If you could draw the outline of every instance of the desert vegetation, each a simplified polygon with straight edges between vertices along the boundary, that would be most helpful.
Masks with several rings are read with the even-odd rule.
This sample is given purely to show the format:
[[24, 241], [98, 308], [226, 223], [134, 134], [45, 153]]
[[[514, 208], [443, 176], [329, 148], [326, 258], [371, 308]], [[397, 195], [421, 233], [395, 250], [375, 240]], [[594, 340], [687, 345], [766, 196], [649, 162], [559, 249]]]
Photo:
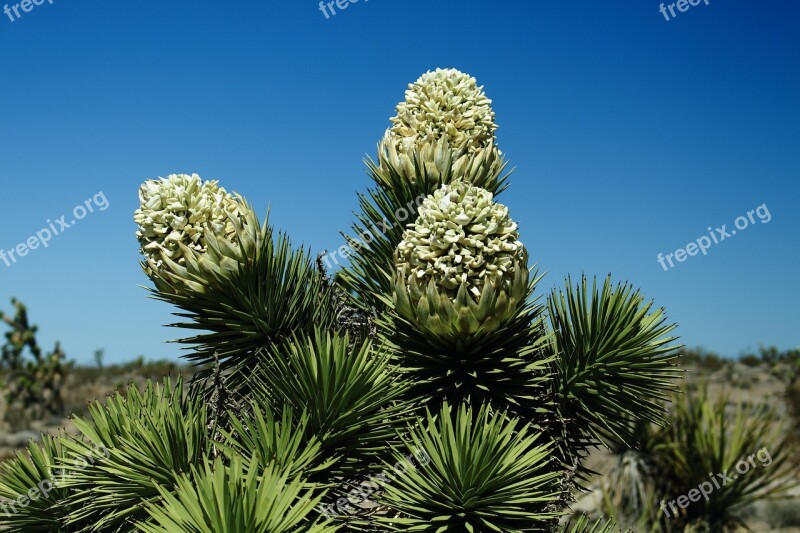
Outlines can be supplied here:
[[[798, 353], [768, 350], [735, 363], [711, 354], [681, 349], [666, 313], [630, 283], [580, 276], [550, 289], [528, 251], [508, 208], [497, 200], [511, 184], [506, 157], [497, 146], [492, 103], [474, 78], [455, 70], [435, 70], [411, 84], [367, 168], [372, 188], [357, 197], [358, 210], [344, 248], [347, 263], [333, 272], [325, 268], [324, 256], [293, 244], [242, 197], [196, 175], [176, 174], [143, 183], [134, 220], [151, 295], [174, 307], [190, 367], [159, 367], [156, 379], [137, 379], [97, 400], [69, 419], [72, 430], [42, 437], [0, 466], [1, 523], [17, 531], [271, 532], [380, 531], [490, 532], [557, 531], [733, 531], [748, 525], [747, 509], [771, 499], [793, 497], [797, 483], [796, 423], [777, 410], [778, 400], [796, 410]], [[9, 403], [27, 421], [65, 413], [65, 375], [90, 371], [69, 366], [59, 346], [46, 355], [39, 347], [23, 306], [15, 301], [2, 359]], [[684, 371], [697, 369], [741, 388], [760, 369], [784, 387], [771, 408], [737, 401]], [[738, 467], [744, 459], [748, 473], [695, 499], [693, 489]], [[600, 477], [592, 461], [603, 448], [613, 465]], [[98, 353], [96, 375], [113, 376], [123, 368], [104, 367]], [[586, 493], [599, 495], [597, 503], [579, 509]]]

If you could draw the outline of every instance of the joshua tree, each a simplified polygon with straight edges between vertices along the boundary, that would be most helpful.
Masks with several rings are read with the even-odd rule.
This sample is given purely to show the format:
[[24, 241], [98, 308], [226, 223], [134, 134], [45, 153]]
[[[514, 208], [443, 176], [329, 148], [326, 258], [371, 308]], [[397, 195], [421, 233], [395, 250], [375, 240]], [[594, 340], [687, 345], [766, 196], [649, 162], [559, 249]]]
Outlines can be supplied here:
[[0, 368], [5, 375], [4, 393], [7, 405], [5, 419], [15, 429], [21, 429], [31, 421], [39, 420], [51, 415], [64, 415], [64, 404], [61, 392], [67, 365], [65, 354], [57, 342], [52, 352], [45, 353], [38, 344], [36, 336], [38, 327], [29, 323], [27, 310], [22, 302], [12, 298], [11, 302], [15, 310], [13, 317], [0, 312], [0, 323], [4, 323], [9, 329], [5, 334], [6, 341], [1, 350]]
[[[599, 443], [633, 445], [636, 423], [663, 423], [663, 403], [677, 387], [673, 325], [632, 286], [583, 278], [543, 298], [541, 280], [507, 207], [497, 201], [508, 185], [507, 162], [495, 143], [495, 117], [490, 101], [475, 79], [456, 70], [435, 70], [410, 86], [367, 169], [374, 187], [358, 198], [360, 209], [347, 240], [348, 262], [329, 277], [308, 249], [298, 248], [259, 217], [245, 199], [195, 175], [175, 175], [145, 183], [140, 190], [141, 207], [135, 214], [145, 271], [153, 283], [152, 296], [178, 307], [190, 361], [199, 366], [188, 392], [169, 382], [92, 406], [89, 420], [76, 420], [82, 437], [58, 439], [3, 467], [0, 496], [16, 498], [27, 484], [59, 467], [69, 475], [51, 496], [21, 510], [9, 523], [30, 528], [42, 512], [47, 514], [46, 531], [161, 531], [270, 532], [297, 531], [555, 531], [583, 474], [581, 460], [588, 448]], [[101, 445], [109, 456], [90, 465], [72, 465]], [[608, 531], [611, 527], [580, 521], [569, 531]]]

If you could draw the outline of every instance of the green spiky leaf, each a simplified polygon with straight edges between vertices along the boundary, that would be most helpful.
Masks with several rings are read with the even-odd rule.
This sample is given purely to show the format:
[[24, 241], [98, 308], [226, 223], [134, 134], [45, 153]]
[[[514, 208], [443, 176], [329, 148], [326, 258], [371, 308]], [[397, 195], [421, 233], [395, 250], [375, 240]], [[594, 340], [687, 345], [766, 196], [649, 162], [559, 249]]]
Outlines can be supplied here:
[[212, 464], [207, 463], [178, 478], [176, 488], [159, 486], [162, 502], [147, 504], [147, 510], [151, 518], [151, 523], [138, 523], [138, 530], [147, 533], [173, 533], [181, 531], [197, 533], [327, 533], [337, 531], [337, 527], [319, 522], [315, 508], [324, 493], [315, 494], [299, 477], [292, 477], [271, 467], [261, 470], [245, 470], [239, 460], [234, 459], [228, 467], [220, 459]]
[[640, 293], [627, 284], [614, 287], [608, 277], [599, 291], [595, 279], [590, 288], [585, 276], [577, 287], [568, 280], [565, 292], [553, 292], [549, 300], [550, 319], [553, 333], [557, 377], [555, 393], [563, 418], [572, 420], [572, 438], [579, 443], [586, 434], [601, 441], [632, 443], [633, 431], [630, 421], [640, 419], [655, 423], [663, 423], [665, 413], [662, 404], [676, 389], [676, 381], [682, 374], [672, 362], [678, 356], [672, 343], [676, 338], [669, 335], [675, 326], [667, 324], [663, 309], [653, 309]]
[[[68, 451], [61, 467], [65, 473], [65, 487], [71, 490], [67, 503], [74, 508], [66, 522], [73, 524], [91, 521], [91, 531], [114, 531], [133, 520], [145, 517], [144, 503], [160, 498], [159, 486], [172, 487], [180, 474], [186, 472], [208, 456], [210, 446], [206, 410], [200, 401], [185, 396], [182, 381], [174, 385], [169, 378], [161, 384], [148, 383], [144, 391], [140, 392], [131, 384], [125, 397], [118, 393], [107, 399], [105, 404], [97, 402], [89, 406], [90, 420], [79, 418], [73, 420], [83, 436], [81, 441], [61, 441]], [[97, 457], [97, 449], [107, 450], [107, 456]]]
[[463, 405], [455, 409], [446, 404], [441, 407], [438, 419], [428, 412], [427, 423], [410, 428], [403, 446], [395, 449], [395, 461], [405, 461], [404, 454], [424, 452], [429, 464], [399, 472], [384, 483], [384, 494], [381, 501], [400, 513], [399, 517], [378, 518], [379, 522], [389, 531], [491, 532], [510, 533], [541, 530], [557, 516], [551, 506], [559, 497], [558, 479], [561, 472], [550, 461], [552, 447], [531, 426], [498, 411], [493, 412], [486, 406], [476, 409]]
[[353, 346], [348, 335], [330, 334], [318, 329], [312, 336], [293, 338], [276, 347], [273, 352], [264, 353], [258, 372], [252, 377], [254, 393], [275, 410], [290, 408], [307, 416], [306, 435], [320, 440], [323, 457], [339, 459], [334, 471], [346, 471], [360, 468], [360, 462], [385, 448], [386, 441], [393, 438], [395, 425], [405, 423], [411, 408], [402, 398], [407, 388], [390, 365], [390, 355], [369, 341]]

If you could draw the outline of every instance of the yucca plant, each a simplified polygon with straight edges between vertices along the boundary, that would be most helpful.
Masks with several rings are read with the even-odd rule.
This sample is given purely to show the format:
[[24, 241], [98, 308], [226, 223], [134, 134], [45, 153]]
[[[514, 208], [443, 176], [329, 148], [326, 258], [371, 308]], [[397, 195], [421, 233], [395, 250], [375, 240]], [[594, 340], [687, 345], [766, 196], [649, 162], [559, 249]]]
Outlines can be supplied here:
[[244, 412], [230, 413], [229, 431], [222, 430], [223, 440], [216, 444], [231, 461], [236, 460], [241, 461], [248, 470], [262, 470], [269, 466], [277, 467], [293, 476], [302, 475], [313, 475], [316, 471], [328, 469], [337, 460], [323, 454], [321, 441], [313, 436], [309, 437], [309, 416], [304, 414], [297, 419], [294, 409], [288, 406], [283, 409], [281, 419], [276, 418], [271, 408], [254, 401]]
[[486, 404], [478, 409], [463, 405], [454, 410], [445, 402], [436, 418], [428, 412], [426, 424], [411, 429], [402, 446], [395, 449], [395, 459], [400, 463], [408, 452], [423, 451], [430, 461], [425, 467], [410, 470], [396, 479], [384, 482], [385, 490], [382, 500], [391, 508], [399, 511], [402, 516], [382, 518], [378, 521], [391, 531], [426, 531], [433, 527], [438, 531], [492, 531], [510, 533], [541, 530], [557, 516], [554, 504], [560, 499], [559, 472], [547, 466], [552, 457], [551, 443], [546, 442], [531, 426], [498, 411], [493, 413]]
[[[130, 524], [147, 516], [144, 507], [147, 502], [157, 501], [160, 497], [159, 487], [173, 487], [178, 477], [209, 456], [210, 448], [206, 409], [202, 403], [185, 395], [181, 380], [174, 384], [167, 377], [162, 384], [149, 383], [142, 393], [130, 385], [125, 397], [118, 393], [101, 403], [97, 401], [89, 407], [89, 419], [75, 418], [74, 422], [82, 434], [82, 440], [67, 440], [62, 443], [67, 452], [61, 458], [61, 467], [65, 472], [64, 487], [71, 490], [65, 502], [74, 509], [68, 516], [67, 525], [90, 522], [92, 531], [114, 531], [130, 529]], [[108, 451], [108, 456], [91, 461], [84, 459], [95, 457], [98, 448]]]
[[724, 394], [713, 400], [709, 399], [705, 387], [700, 394], [688, 394], [679, 399], [670, 425], [661, 431], [664, 436], [664, 447], [655, 460], [659, 479], [665, 482], [670, 491], [664, 496], [684, 494], [703, 483], [715, 485], [707, 502], [704, 498], [679, 511], [677, 519], [681, 523], [703, 522], [713, 529], [734, 529], [743, 525], [742, 509], [756, 501], [784, 496], [793, 488], [799, 485], [800, 461], [781, 416], [765, 404], [751, 407], [740, 404], [735, 405], [732, 413], [728, 408], [730, 399]]
[[[199, 366], [190, 394], [170, 382], [93, 406], [90, 420], [78, 420], [81, 438], [65, 440], [56, 460], [72, 475], [54, 503], [59, 524], [81, 531], [329, 531], [385, 531], [486, 532], [557, 531], [583, 470], [580, 461], [589, 446], [631, 444], [634, 424], [664, 422], [658, 399], [676, 386], [672, 325], [628, 284], [589, 290], [585, 282], [545, 298], [540, 288], [543, 279], [520, 238], [517, 223], [498, 198], [508, 186], [507, 163], [496, 142], [492, 103], [474, 78], [453, 69], [430, 71], [410, 86], [367, 168], [373, 189], [359, 196], [347, 264], [328, 278], [329, 258], [312, 256], [259, 218], [245, 199], [195, 175], [177, 174], [143, 184], [136, 218], [145, 274], [153, 281], [152, 296], [175, 305], [184, 321], [174, 325], [189, 330], [187, 359]], [[108, 459], [80, 468], [66, 465], [100, 444], [109, 450]], [[568, 531], [607, 531], [610, 525], [578, 521]], [[20, 462], [5, 476], [19, 477]], [[427, 459], [404, 468], [418, 454]]]
[[279, 468], [268, 467], [263, 470], [244, 469], [240, 460], [235, 458], [226, 466], [220, 459], [212, 464], [206, 463], [178, 479], [176, 489], [159, 487], [164, 501], [157, 505], [149, 504], [147, 510], [151, 517], [150, 521], [139, 525], [139, 530], [148, 533], [174, 533], [179, 531], [202, 533], [233, 532], [244, 533], [331, 533], [338, 530], [337, 526], [322, 523], [314, 509], [323, 494], [316, 494], [298, 477], [291, 478]]
[[[659, 427], [649, 424], [640, 427], [641, 438], [649, 444], [637, 451], [623, 451], [617, 468], [606, 482], [604, 510], [636, 523], [639, 530], [660, 531], [737, 531], [745, 526], [744, 510], [754, 502], [785, 497], [800, 484], [800, 460], [786, 424], [774, 410], [765, 405], [747, 406], [743, 404], [732, 404], [726, 392], [712, 399], [704, 385], [699, 391], [686, 393], [676, 397], [666, 425]], [[634, 465], [628, 459], [632, 456], [638, 457]]]
[[69, 528], [65, 526], [66, 518], [73, 508], [64, 502], [69, 493], [61, 484], [63, 477], [60, 459], [66, 455], [63, 442], [68, 438], [62, 435], [55, 437], [44, 435], [41, 444], [30, 442], [26, 453], [18, 452], [15, 458], [0, 464], [0, 520], [0, 524], [18, 531], [42, 532], [61, 531], [78, 531], [78, 528]]
[[377, 455], [395, 435], [394, 428], [405, 422], [409, 415], [408, 403], [401, 398], [407, 388], [392, 368], [389, 355], [379, 348], [373, 348], [371, 340], [359, 345], [352, 344], [348, 335], [330, 334], [318, 329], [312, 336], [292, 339], [275, 348], [273, 353], [266, 353], [258, 371], [251, 379], [255, 382], [252, 393], [263, 403], [279, 410], [290, 408], [305, 414], [307, 422], [303, 427], [308, 438], [318, 441], [321, 446], [321, 457], [332, 462], [332, 469], [327, 474], [357, 473]]

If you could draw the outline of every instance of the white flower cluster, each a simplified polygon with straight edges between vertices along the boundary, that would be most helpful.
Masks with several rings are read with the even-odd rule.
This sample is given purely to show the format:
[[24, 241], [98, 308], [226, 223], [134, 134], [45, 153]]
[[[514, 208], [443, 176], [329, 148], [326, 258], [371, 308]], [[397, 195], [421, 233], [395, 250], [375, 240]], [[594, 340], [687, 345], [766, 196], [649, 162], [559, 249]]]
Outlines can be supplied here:
[[393, 124], [389, 131], [400, 151], [409, 151], [418, 146], [445, 138], [454, 149], [468, 148], [472, 152], [479, 150], [494, 142], [495, 118], [490, 99], [486, 97], [482, 86], [478, 86], [475, 78], [454, 69], [439, 69], [423, 74], [415, 83], [411, 84], [405, 94], [405, 101], [397, 105], [397, 116], [391, 119]]
[[206, 233], [210, 231], [218, 238], [234, 240], [236, 232], [229, 216], [242, 216], [242, 205], [214, 181], [202, 181], [198, 175], [175, 174], [158, 180], [149, 180], [142, 185], [139, 192], [141, 207], [135, 211], [134, 218], [140, 229], [136, 233], [143, 254], [151, 267], [160, 267], [162, 253], [177, 264], [184, 265], [185, 259], [181, 244], [192, 250], [202, 253], [206, 251]]
[[516, 223], [510, 219], [507, 206], [493, 202], [493, 195], [484, 189], [462, 182], [442, 186], [423, 202], [419, 210], [419, 217], [405, 232], [396, 252], [395, 260], [398, 274], [408, 286], [414, 285], [424, 289], [431, 280], [454, 298], [462, 282], [474, 297], [479, 297], [485, 285], [490, 282], [495, 288], [508, 287], [514, 283], [516, 268], [524, 268], [525, 249], [519, 239]]

